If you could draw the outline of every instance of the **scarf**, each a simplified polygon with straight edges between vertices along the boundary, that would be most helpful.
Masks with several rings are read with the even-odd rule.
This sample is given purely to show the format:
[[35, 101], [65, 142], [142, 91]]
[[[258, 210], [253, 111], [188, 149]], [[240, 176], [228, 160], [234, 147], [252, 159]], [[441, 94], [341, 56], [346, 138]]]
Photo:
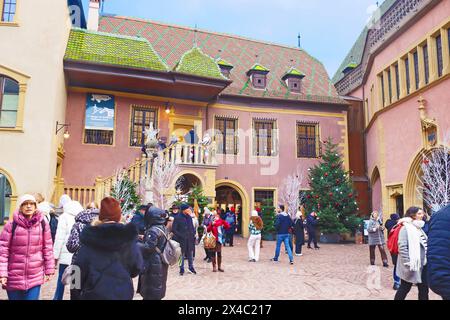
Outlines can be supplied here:
[[[419, 271], [422, 266], [421, 263], [421, 248], [420, 248], [422, 240], [421, 239], [422, 231], [418, 228], [412, 224], [412, 218], [405, 221], [403, 225], [406, 229], [408, 237], [408, 244], [409, 256], [410, 264], [409, 262], [410, 271]], [[426, 263], [426, 256], [425, 261], [424, 266]], [[424, 246], [426, 245], [422, 243]]]

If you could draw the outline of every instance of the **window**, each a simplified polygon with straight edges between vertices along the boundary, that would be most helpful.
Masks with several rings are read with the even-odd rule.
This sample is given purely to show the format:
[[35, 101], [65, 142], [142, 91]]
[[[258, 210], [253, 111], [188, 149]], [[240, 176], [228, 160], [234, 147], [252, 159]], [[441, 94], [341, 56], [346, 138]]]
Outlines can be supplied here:
[[297, 122], [297, 158], [315, 158], [319, 157], [320, 152], [319, 151], [320, 141], [318, 124], [312, 124]]
[[156, 129], [158, 125], [157, 118], [157, 109], [133, 106], [132, 110], [131, 125], [130, 142], [130, 146], [142, 146], [145, 141], [145, 130], [149, 128], [152, 122], [155, 129]]
[[276, 120], [254, 120], [254, 127], [253, 150], [253, 155], [258, 156], [275, 156], [277, 152], [276, 151]]
[[425, 83], [428, 84], [429, 82], [429, 62], [428, 47], [426, 44], [423, 48], [424, 63], [425, 75]]
[[384, 82], [384, 78], [383, 74], [381, 74], [380, 79], [381, 87], [382, 101], [382, 105], [384, 108], [385, 104], [385, 93]]
[[450, 28], [448, 29], [447, 30], [447, 36], [448, 40], [447, 43], [448, 41], [449, 52], [450, 50]]
[[420, 89], [419, 88], [419, 80], [420, 82], [419, 73], [419, 66], [418, 53], [416, 50], [413, 55], [414, 61], [414, 66], [415, 80], [416, 90]]
[[436, 37], [437, 58], [438, 71], [438, 75], [440, 78], [443, 74], [443, 58], [442, 43], [442, 39], [440, 34], [438, 37]]
[[231, 70], [230, 68], [220, 67], [222, 75], [226, 77], [226, 78], [230, 78]]
[[396, 95], [397, 101], [400, 97], [400, 86], [399, 71], [399, 67], [397, 63], [394, 68], [395, 68], [396, 87]]
[[17, 82], [10, 78], [0, 75], [0, 127], [12, 128], [16, 127], [17, 114], [18, 110], [19, 98], [19, 85]]
[[252, 78], [252, 84], [254, 88], [261, 89], [265, 89], [266, 87], [266, 74], [253, 73]]
[[[3, 0], [2, 14], [1, 19], [2, 22], [14, 22], [14, 19], [16, 11], [16, 0]], [[1, 5], [1, 0], [0, 3]]]
[[410, 80], [410, 75], [409, 62], [409, 58], [406, 58], [404, 62], [405, 62], [406, 81], [407, 93], [408, 94], [410, 94], [411, 85]]
[[274, 190], [255, 190], [254, 193], [254, 207], [256, 208], [260, 208], [262, 207], [265, 200], [268, 200], [268, 205], [273, 206], [274, 206]]
[[113, 141], [114, 131], [110, 130], [101, 130], [85, 129], [85, 133], [84, 142], [86, 144], [109, 145], [113, 145]]
[[392, 81], [391, 72], [390, 69], [387, 73], [388, 77], [388, 85], [389, 99], [389, 103], [392, 103]]
[[217, 149], [218, 154], [232, 154], [237, 155], [238, 152], [237, 147], [237, 120], [233, 119], [220, 117], [215, 117], [215, 129], [219, 134], [216, 135]]
[[289, 90], [292, 92], [297, 93], [301, 93], [301, 79], [295, 78], [290, 78], [289, 80], [288, 78], [288, 82]]

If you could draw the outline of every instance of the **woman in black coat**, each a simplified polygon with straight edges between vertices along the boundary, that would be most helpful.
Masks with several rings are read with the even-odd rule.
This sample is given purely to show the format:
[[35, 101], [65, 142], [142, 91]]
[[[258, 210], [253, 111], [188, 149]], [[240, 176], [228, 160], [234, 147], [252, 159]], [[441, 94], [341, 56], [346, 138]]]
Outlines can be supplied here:
[[139, 276], [138, 291], [145, 300], [161, 300], [166, 295], [166, 285], [169, 265], [163, 263], [160, 252], [163, 252], [167, 242], [167, 231], [165, 226], [166, 220], [166, 212], [155, 207], [151, 207], [147, 211], [144, 218], [146, 229], [142, 251], [144, 259], [144, 272]]
[[138, 233], [136, 227], [132, 224], [125, 225], [120, 222], [122, 217], [119, 203], [114, 199], [109, 197], [102, 200], [99, 216], [99, 220], [93, 222], [93, 224], [84, 228], [80, 237], [81, 246], [74, 264], [80, 268], [80, 283], [81, 285], [80, 300], [132, 300], [134, 296], [134, 291], [132, 279], [141, 273], [143, 265], [142, 255], [137, 245]]
[[294, 224], [295, 244], [295, 253], [298, 257], [302, 255], [302, 246], [305, 244], [304, 239], [304, 223], [302, 218], [302, 214], [299, 210], [299, 212], [297, 212], [296, 218]]

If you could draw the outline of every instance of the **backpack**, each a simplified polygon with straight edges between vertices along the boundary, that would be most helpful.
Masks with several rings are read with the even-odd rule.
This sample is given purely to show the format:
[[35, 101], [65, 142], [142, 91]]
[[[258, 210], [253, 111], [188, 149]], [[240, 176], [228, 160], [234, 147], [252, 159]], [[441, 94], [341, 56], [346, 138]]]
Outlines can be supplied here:
[[389, 233], [388, 237], [388, 241], [387, 246], [391, 254], [396, 255], [398, 255], [399, 251], [398, 244], [399, 233], [403, 226], [402, 224], [397, 224], [397, 225], [393, 227]]
[[163, 234], [166, 239], [166, 242], [163, 248], [163, 250], [160, 250], [157, 246], [155, 249], [158, 254], [160, 254], [161, 258], [163, 262], [164, 263], [170, 266], [172, 266], [178, 263], [180, 259], [182, 253], [180, 244], [174, 240], [171, 239], [171, 237], [168, 238], [165, 232], [159, 228], [155, 228], [158, 229]]

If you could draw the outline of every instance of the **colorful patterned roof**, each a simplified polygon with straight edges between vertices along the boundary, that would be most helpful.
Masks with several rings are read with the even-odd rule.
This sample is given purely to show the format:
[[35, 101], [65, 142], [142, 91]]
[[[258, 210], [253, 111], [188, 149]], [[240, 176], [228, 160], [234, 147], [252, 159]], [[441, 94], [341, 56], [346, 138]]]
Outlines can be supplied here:
[[[362, 61], [362, 60], [369, 30], [366, 25], [363, 30], [357, 39], [350, 51], [344, 59], [337, 71], [333, 77], [332, 82], [336, 83], [343, 79], [345, 75], [344, 75], [343, 71], [352, 63], [357, 64], [353, 67], [356, 68]], [[380, 6], [379, 10], [376, 14], [381, 18], [391, 7], [397, 0], [385, 0]]]
[[225, 60], [220, 58], [219, 57], [216, 61], [216, 63], [220, 66], [232, 68], [235, 67], [232, 64]]
[[147, 39], [110, 34], [90, 31], [83, 29], [73, 28], [70, 33], [65, 55], [64, 60], [82, 61], [121, 66], [148, 69], [158, 71], [168, 71], [168, 67], [155, 52], [151, 45]]
[[250, 71], [257, 71], [268, 72], [271, 70], [259, 64], [256, 64], [252, 66], [249, 70]]
[[284, 75], [282, 78], [283, 79], [285, 79], [290, 76], [300, 77], [304, 77], [305, 75], [301, 72], [295, 68], [293, 67], [291, 67]]
[[218, 65], [215, 60], [206, 54], [202, 52], [201, 48], [195, 47], [194, 48], [186, 52], [181, 58], [180, 62], [176, 66], [174, 70], [178, 72], [190, 74], [200, 76], [212, 78], [223, 79], [228, 79], [223, 76]]
[[[100, 16], [99, 29], [101, 31], [130, 36], [137, 36], [146, 38], [150, 42], [166, 64], [172, 69], [177, 65], [184, 53], [192, 49], [195, 43], [206, 54], [215, 59], [222, 59], [230, 63], [234, 67], [230, 77], [233, 83], [224, 90], [222, 94], [235, 94], [244, 96], [299, 100], [335, 103], [345, 103], [338, 95], [322, 63], [315, 59], [302, 49], [249, 39], [237, 36], [217, 33], [140, 19], [108, 15]], [[304, 72], [303, 87], [305, 91], [303, 95], [291, 94], [282, 79], [284, 74], [292, 65]], [[267, 79], [267, 90], [253, 90], [246, 74], [255, 64], [259, 64], [270, 70]]]

